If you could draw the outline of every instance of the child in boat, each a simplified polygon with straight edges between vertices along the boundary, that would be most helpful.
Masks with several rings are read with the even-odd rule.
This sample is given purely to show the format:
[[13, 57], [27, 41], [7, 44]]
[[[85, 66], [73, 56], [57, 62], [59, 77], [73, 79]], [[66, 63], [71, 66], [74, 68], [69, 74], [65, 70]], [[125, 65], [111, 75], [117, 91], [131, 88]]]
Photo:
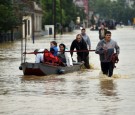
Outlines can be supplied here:
[[67, 66], [73, 66], [72, 58], [71, 57], [70, 52], [64, 52], [68, 50], [67, 49], [65, 45], [64, 44], [60, 44], [59, 46], [60, 52], [58, 53], [58, 57], [64, 64], [65, 62]]
[[53, 41], [51, 41], [50, 44], [50, 52], [55, 56], [57, 56], [58, 51], [57, 42]]

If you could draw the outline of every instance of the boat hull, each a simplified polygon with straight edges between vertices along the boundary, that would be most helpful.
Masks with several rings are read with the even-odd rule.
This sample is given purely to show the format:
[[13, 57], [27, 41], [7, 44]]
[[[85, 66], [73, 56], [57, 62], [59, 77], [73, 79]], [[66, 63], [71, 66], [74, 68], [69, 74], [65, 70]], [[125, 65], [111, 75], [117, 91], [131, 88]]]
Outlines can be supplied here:
[[74, 63], [74, 65], [69, 67], [67, 66], [64, 67], [60, 66], [55, 66], [47, 64], [41, 63], [22, 63], [21, 65], [24, 75], [34, 75], [41, 76], [54, 74], [69, 73], [76, 71], [79, 71], [80, 70], [82, 65], [84, 64], [82, 63]]

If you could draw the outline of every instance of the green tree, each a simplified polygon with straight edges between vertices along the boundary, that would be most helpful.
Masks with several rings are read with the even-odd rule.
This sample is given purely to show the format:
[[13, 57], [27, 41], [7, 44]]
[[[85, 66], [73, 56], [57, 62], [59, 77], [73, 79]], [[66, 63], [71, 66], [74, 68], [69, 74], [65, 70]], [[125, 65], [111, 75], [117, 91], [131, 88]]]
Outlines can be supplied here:
[[64, 24], [67, 25], [71, 22], [71, 20], [75, 22], [76, 20], [76, 16], [77, 18], [75, 3], [74, 5], [73, 0], [61, 0], [62, 2], [63, 9], [65, 14], [65, 19]]
[[15, 17], [13, 7], [11, 0], [6, 0], [2, 1], [2, 0], [0, 2], [0, 17], [1, 15], [0, 22], [0, 33], [4, 32], [8, 32], [6, 31], [10, 30], [17, 25], [17, 23], [18, 19]]
[[[62, 22], [63, 26], [68, 26], [72, 19], [75, 23], [76, 17], [76, 13], [75, 6], [73, 2], [73, 0], [56, 0], [56, 23], [61, 23], [61, 13], [62, 15]], [[53, 7], [54, 9], [53, 4], [53, 0], [41, 0], [41, 2], [43, 10], [43, 25], [52, 24], [53, 24], [53, 17], [54, 19], [53, 15], [54, 11], [53, 13]], [[62, 10], [61, 8], [60, 6], [62, 6]]]
[[91, 18], [91, 24], [94, 25], [95, 25], [94, 13]]
[[[121, 0], [113, 1], [113, 2], [109, 0], [89, 0], [89, 5], [91, 9], [91, 6], [95, 13], [96, 13], [100, 14], [100, 18], [107, 19], [113, 19], [119, 22], [121, 21], [125, 23], [126, 24], [127, 24], [127, 20], [131, 20], [131, 22], [134, 16], [135, 18], [135, 7], [133, 7], [135, 5], [134, 3], [132, 7], [129, 7], [130, 6], [126, 5], [126, 1], [125, 0]], [[132, 0], [134, 1], [135, 1], [135, 0]]]

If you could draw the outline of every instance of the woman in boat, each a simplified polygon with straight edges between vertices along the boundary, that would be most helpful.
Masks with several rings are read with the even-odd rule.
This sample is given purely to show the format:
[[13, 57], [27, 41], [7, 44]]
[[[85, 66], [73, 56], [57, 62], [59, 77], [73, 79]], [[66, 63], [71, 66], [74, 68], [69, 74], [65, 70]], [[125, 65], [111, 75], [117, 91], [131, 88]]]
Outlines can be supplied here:
[[57, 42], [53, 41], [51, 41], [50, 44], [50, 52], [55, 56], [57, 56], [58, 51]]
[[73, 66], [73, 64], [70, 52], [66, 52], [67, 50], [66, 46], [64, 44], [60, 44], [59, 46], [60, 52], [58, 54], [59, 59], [64, 63], [66, 63], [67, 66]]

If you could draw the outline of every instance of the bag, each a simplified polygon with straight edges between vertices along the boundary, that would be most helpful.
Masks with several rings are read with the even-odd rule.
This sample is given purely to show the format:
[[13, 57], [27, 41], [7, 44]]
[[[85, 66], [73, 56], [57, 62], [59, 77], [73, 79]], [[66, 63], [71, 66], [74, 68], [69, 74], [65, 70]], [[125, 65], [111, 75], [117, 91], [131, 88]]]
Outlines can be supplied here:
[[116, 68], [115, 63], [118, 63], [119, 59], [117, 54], [115, 53], [114, 52], [111, 56], [111, 61], [114, 65], [115, 69]]

